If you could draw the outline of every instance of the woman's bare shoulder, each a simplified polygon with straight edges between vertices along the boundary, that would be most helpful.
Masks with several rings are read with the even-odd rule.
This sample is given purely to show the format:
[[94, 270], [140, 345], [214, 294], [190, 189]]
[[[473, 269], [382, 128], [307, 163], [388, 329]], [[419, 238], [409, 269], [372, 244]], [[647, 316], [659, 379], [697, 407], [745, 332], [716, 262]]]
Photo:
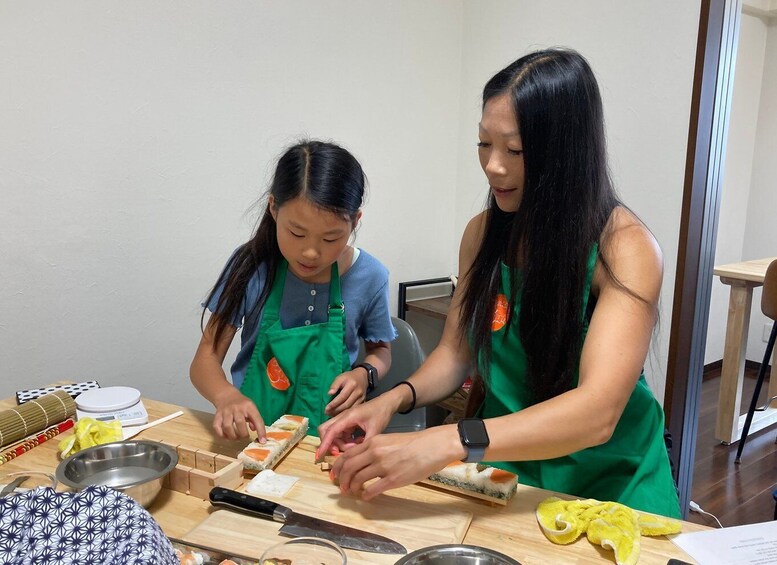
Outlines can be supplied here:
[[[663, 255], [657, 240], [645, 224], [632, 212], [624, 207], [616, 207], [611, 214], [601, 242], [601, 253], [615, 278], [621, 283], [649, 300], [656, 299], [660, 290], [663, 273]], [[600, 279], [601, 283], [606, 283], [606, 279]]]
[[655, 237], [646, 225], [631, 211], [625, 207], [619, 206], [614, 209], [610, 216], [605, 232], [607, 241], [604, 252], [610, 253], [613, 260], [624, 254], [628, 255], [634, 253], [651, 255], [658, 259], [662, 259], [662, 252]]
[[463, 271], [460, 268], [460, 275], [467, 270], [472, 263], [480, 247], [485, 228], [487, 216], [487, 211], [484, 211], [472, 218], [468, 223], [465, 229], [461, 240], [459, 256], [460, 267], [465, 267]]

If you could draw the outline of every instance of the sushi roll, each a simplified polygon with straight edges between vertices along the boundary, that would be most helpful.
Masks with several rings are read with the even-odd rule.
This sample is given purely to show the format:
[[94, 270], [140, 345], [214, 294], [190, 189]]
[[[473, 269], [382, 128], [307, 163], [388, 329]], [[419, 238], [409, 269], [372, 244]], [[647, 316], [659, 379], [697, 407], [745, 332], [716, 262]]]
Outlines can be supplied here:
[[294, 415], [283, 415], [270, 426], [266, 427], [266, 443], [252, 442], [239, 453], [238, 458], [244, 463], [244, 472], [254, 474], [266, 469], [271, 469], [306, 435], [308, 428], [308, 418]]
[[458, 460], [447, 465], [444, 469], [430, 476], [428, 480], [423, 482], [430, 485], [472, 495], [501, 504], [505, 504], [510, 500], [517, 490], [517, 476], [513, 473], [478, 463], [465, 463]]

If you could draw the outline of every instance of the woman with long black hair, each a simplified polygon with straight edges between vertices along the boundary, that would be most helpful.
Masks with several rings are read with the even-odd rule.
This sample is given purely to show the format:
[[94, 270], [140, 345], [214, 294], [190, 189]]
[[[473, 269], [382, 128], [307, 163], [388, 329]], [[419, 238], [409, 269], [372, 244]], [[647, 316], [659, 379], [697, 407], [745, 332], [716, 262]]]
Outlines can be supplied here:
[[[459, 281], [440, 344], [408, 381], [364, 405], [356, 407], [321, 425], [321, 454], [335, 445], [344, 452], [333, 467], [342, 490], [370, 498], [385, 490], [421, 480], [454, 460], [485, 461], [518, 474], [520, 483], [583, 497], [621, 502], [636, 509], [679, 517], [680, 511], [663, 440], [664, 413], [646, 383], [643, 369], [656, 319], [663, 269], [661, 250], [648, 228], [617, 198], [608, 172], [602, 104], [597, 82], [587, 61], [575, 51], [557, 49], [534, 52], [512, 63], [489, 80], [484, 89], [477, 152], [490, 189], [488, 208], [469, 222], [460, 245]], [[484, 380], [486, 393], [478, 417], [401, 436], [380, 434], [394, 412], [436, 402], [454, 393], [474, 367]]]

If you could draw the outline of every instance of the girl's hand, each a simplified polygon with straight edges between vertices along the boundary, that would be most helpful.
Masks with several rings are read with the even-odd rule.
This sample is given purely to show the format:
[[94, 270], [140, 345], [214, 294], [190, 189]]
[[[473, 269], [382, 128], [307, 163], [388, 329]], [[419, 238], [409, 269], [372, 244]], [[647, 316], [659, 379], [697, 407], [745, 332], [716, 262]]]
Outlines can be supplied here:
[[[461, 457], [464, 452], [455, 425], [433, 427], [420, 432], [376, 435], [350, 447], [335, 460], [331, 474], [332, 478], [339, 478], [340, 491], [344, 494], [354, 494], [364, 500], [368, 500], [387, 490], [407, 485], [423, 480], [449, 463]], [[371, 479], [379, 479], [366, 485]]]
[[331, 396], [335, 395], [325, 408], [325, 414], [332, 416], [336, 415], [358, 404], [363, 403], [366, 397], [367, 381], [365, 370], [361, 368], [359, 368], [345, 372], [335, 378], [328, 393]]
[[257, 433], [257, 441], [264, 443], [265, 439], [265, 428], [263, 420], [254, 402], [240, 393], [238, 389], [231, 386], [228, 390], [215, 399], [214, 404], [216, 408], [216, 412], [213, 423], [213, 428], [219, 437], [232, 440], [249, 436], [249, 428]]
[[333, 447], [340, 451], [346, 450], [367, 438], [374, 436], [383, 431], [388, 424], [394, 412], [390, 404], [380, 397], [378, 397], [366, 403], [360, 404], [336, 416], [320, 425], [318, 429], [321, 440], [320, 445], [316, 452], [316, 459], [320, 459], [329, 454]]

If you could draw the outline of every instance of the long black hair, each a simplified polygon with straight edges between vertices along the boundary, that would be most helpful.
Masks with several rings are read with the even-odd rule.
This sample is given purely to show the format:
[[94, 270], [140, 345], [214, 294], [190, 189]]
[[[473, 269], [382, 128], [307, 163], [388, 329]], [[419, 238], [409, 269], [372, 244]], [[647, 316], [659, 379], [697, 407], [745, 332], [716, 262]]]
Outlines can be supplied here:
[[[354, 156], [345, 149], [333, 143], [306, 139], [287, 149], [279, 159], [266, 197], [272, 196], [276, 210], [295, 198], [303, 197], [320, 209], [340, 216], [355, 224], [358, 212], [364, 200], [366, 178], [361, 166]], [[273, 285], [276, 268], [282, 258], [277, 239], [277, 225], [270, 211], [268, 202], [254, 235], [232, 255], [206, 301], [208, 305], [220, 287], [224, 288], [217, 301], [214, 317], [214, 346], [218, 343], [227, 326], [232, 324], [244, 298], [249, 281], [261, 264], [266, 266], [266, 281], [255, 304], [247, 306], [246, 318], [256, 316], [263, 306]], [[201, 318], [201, 326], [204, 322], [205, 308]]]
[[[508, 325], [514, 323], [512, 312], [520, 291], [519, 331], [528, 362], [528, 379], [537, 403], [570, 389], [578, 366], [583, 333], [582, 307], [588, 260], [593, 247], [601, 239], [611, 213], [620, 203], [614, 191], [608, 170], [602, 104], [597, 82], [587, 61], [574, 50], [552, 49], [530, 53], [501, 70], [488, 81], [483, 92], [483, 107], [494, 97], [508, 95], [514, 109], [523, 146], [525, 181], [521, 202], [516, 213], [506, 213], [498, 209], [494, 197], [490, 196], [481, 246], [467, 275], [459, 323], [462, 330], [469, 333], [478, 367], [488, 384], [488, 368], [492, 354], [492, 318], [501, 277], [500, 263], [504, 261], [511, 269]], [[520, 289], [515, 276], [516, 267], [522, 272]]]

